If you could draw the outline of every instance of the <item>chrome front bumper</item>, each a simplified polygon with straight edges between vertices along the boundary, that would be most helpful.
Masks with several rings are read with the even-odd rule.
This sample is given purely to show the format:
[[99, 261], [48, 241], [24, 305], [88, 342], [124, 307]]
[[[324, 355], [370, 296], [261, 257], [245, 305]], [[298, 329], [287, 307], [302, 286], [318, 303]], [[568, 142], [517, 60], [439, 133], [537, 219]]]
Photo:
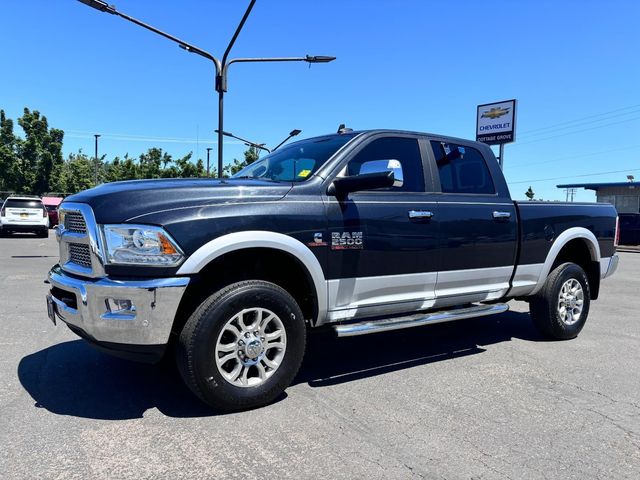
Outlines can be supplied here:
[[[75, 331], [81, 331], [89, 339], [97, 343], [143, 346], [163, 345], [167, 343], [178, 307], [183, 294], [189, 282], [189, 278], [183, 277], [128, 281], [111, 280], [107, 278], [95, 279], [78, 279], [67, 274], [56, 264], [49, 273], [48, 279], [52, 287], [50, 294], [54, 315], [67, 324]], [[132, 307], [125, 311], [112, 312], [109, 306], [109, 299], [127, 300], [131, 302]]]

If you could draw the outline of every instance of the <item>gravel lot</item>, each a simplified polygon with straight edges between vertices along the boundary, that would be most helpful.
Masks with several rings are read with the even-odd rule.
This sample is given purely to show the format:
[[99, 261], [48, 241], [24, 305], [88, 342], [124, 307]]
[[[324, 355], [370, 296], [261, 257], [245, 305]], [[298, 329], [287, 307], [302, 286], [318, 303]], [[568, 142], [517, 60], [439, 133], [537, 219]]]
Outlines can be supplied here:
[[324, 334], [312, 334], [301, 373], [283, 399], [268, 407], [244, 413], [217, 415], [198, 402], [182, 384], [175, 370], [126, 362], [94, 351], [63, 326], [54, 327], [46, 317], [44, 277], [49, 267], [58, 260], [55, 238], [44, 240], [25, 235], [0, 240], [0, 382], [0, 477], [5, 478], [399, 478], [495, 479], [506, 478], [640, 478], [640, 253], [622, 253], [618, 273], [603, 284], [600, 300], [592, 304], [589, 320], [579, 339], [565, 342], [544, 342], [531, 325], [526, 304], [514, 303], [511, 312], [497, 316], [349, 339], [336, 339]]

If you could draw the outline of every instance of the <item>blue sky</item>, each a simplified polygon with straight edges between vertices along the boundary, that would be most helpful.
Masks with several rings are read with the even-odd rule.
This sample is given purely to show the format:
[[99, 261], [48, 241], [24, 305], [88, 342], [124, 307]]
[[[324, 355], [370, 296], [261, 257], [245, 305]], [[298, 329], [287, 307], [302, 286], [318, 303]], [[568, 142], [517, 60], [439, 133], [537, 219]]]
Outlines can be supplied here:
[[[516, 143], [506, 145], [505, 172], [514, 198], [522, 198], [529, 184], [543, 199], [565, 199], [555, 184], [569, 182], [624, 181], [628, 173], [640, 178], [640, 34], [637, 24], [640, 12], [639, 1], [491, 1], [325, 1], [258, 0], [230, 57], [263, 56], [335, 55], [339, 59], [327, 66], [298, 63], [232, 65], [229, 75], [229, 91], [225, 98], [225, 130], [271, 145], [276, 144], [293, 128], [303, 129], [302, 137], [334, 131], [341, 122], [355, 129], [380, 128], [408, 129], [474, 138], [476, 104], [514, 98], [519, 100]], [[0, 9], [0, 30], [5, 41], [0, 58], [0, 107], [15, 120], [25, 106], [45, 113], [51, 125], [65, 130], [65, 154], [79, 149], [93, 153], [93, 133], [101, 133], [100, 151], [110, 158], [127, 153], [134, 156], [156, 145], [177, 156], [190, 152], [205, 159], [207, 146], [214, 147], [217, 109], [212, 64], [180, 49], [176, 45], [117, 17], [95, 11], [74, 0], [3, 0]], [[117, 8], [221, 56], [248, 2], [237, 0], [117, 0]], [[242, 157], [242, 144], [225, 144], [225, 161]], [[594, 200], [593, 193], [579, 190], [577, 200]], [[621, 171], [597, 176], [591, 173]]]

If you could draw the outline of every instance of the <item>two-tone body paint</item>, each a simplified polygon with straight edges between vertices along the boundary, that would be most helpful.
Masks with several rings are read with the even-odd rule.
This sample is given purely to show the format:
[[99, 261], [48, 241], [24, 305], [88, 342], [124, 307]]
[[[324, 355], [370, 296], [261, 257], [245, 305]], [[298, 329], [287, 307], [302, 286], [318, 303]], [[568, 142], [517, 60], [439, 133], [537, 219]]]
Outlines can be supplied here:
[[[513, 204], [503, 176], [489, 147], [475, 142], [414, 132], [371, 131], [357, 134], [310, 178], [303, 183], [281, 183], [257, 180], [202, 180], [125, 182], [102, 186], [72, 197], [71, 201], [90, 203], [98, 223], [128, 223], [161, 225], [176, 239], [187, 256], [200, 259], [213, 258], [207, 250], [222, 243], [213, 240], [233, 237], [239, 232], [255, 232], [257, 245], [262, 232], [271, 239], [264, 245], [273, 245], [272, 233], [288, 236], [295, 241], [286, 247], [292, 255], [306, 256], [311, 251], [321, 273], [314, 272], [314, 281], [323, 282], [319, 303], [326, 306], [326, 318], [316, 318], [316, 323], [366, 316], [397, 313], [502, 298], [519, 282], [519, 294], [526, 295], [535, 289], [540, 273], [559, 234], [568, 228], [582, 228], [594, 233], [603, 257], [613, 255], [615, 212], [612, 206], [526, 202]], [[407, 136], [418, 140], [423, 161], [425, 192], [356, 192], [341, 200], [328, 194], [327, 188], [345, 165], [363, 146], [382, 136]], [[430, 143], [433, 139], [478, 149], [485, 157], [496, 187], [495, 195], [444, 194], [440, 191], [438, 173]], [[112, 276], [149, 276], [196, 275], [203, 265], [188, 258], [183, 268], [167, 269], [107, 266], [107, 273]], [[332, 233], [362, 234], [362, 248], [332, 249]], [[409, 211], [429, 211], [432, 217], [411, 220]], [[494, 212], [508, 214], [494, 219]]]
[[597, 240], [602, 257], [611, 257], [615, 252], [614, 242], [615, 232], [615, 218], [617, 214], [615, 208], [609, 204], [545, 202], [531, 202], [524, 201], [516, 203], [522, 228], [520, 264], [534, 264], [544, 262], [549, 251], [550, 245], [563, 231], [576, 227], [583, 227], [593, 233]]

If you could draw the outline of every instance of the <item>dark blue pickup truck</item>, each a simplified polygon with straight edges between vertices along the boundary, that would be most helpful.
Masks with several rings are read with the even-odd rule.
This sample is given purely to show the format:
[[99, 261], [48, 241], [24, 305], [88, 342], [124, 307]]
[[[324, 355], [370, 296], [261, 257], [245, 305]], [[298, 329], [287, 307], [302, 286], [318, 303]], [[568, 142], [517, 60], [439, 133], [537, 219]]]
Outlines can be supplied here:
[[487, 145], [460, 139], [406, 131], [376, 130], [333, 134], [300, 141], [266, 155], [231, 178], [134, 181], [106, 184], [67, 198], [61, 206], [59, 227], [60, 261], [49, 273], [48, 314], [94, 345], [113, 354], [155, 362], [174, 349], [181, 374], [192, 391], [210, 405], [227, 411], [248, 408], [271, 402], [291, 383], [303, 359], [307, 329], [328, 326], [340, 336], [358, 335], [505, 312], [510, 299], [528, 301], [534, 323], [549, 339], [575, 338], [586, 322], [591, 300], [598, 298], [601, 280], [614, 273], [618, 262], [616, 251], [617, 211], [609, 204], [513, 202], [495, 157]]

